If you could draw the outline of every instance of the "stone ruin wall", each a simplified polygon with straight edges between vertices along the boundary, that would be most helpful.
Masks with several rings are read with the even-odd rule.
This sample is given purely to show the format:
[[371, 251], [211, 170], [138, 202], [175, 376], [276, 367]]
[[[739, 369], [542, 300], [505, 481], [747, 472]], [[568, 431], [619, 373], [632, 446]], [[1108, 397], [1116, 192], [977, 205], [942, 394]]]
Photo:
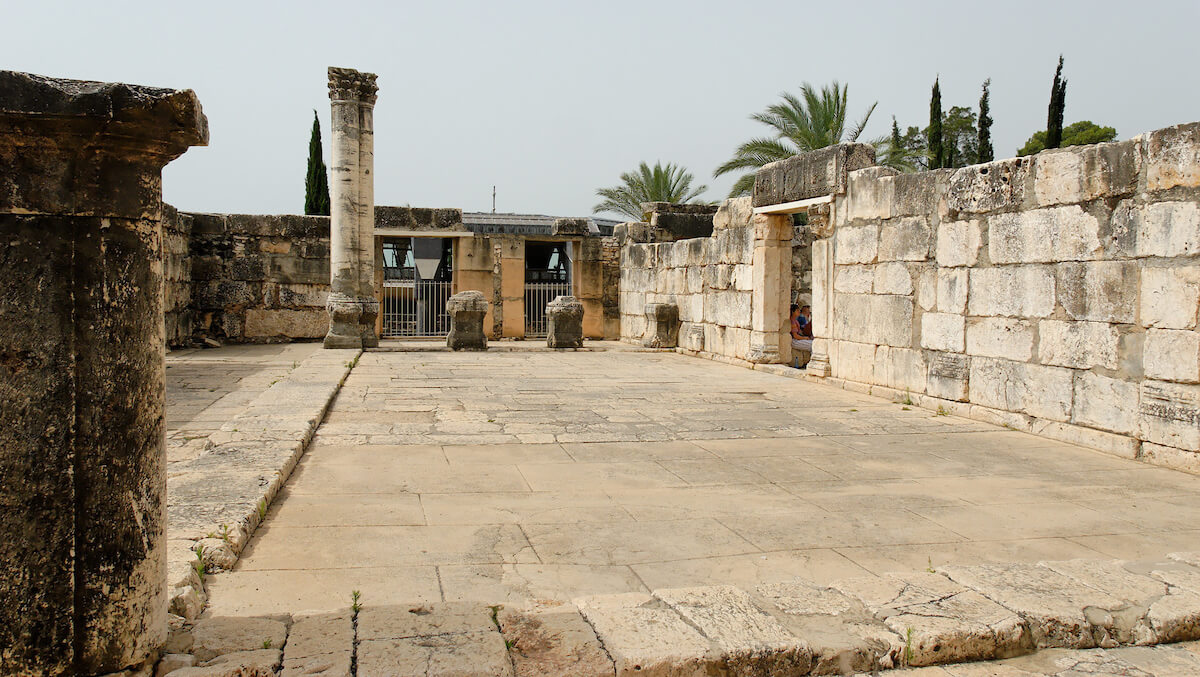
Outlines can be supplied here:
[[[869, 385], [880, 394], [927, 399], [922, 404], [1152, 462], [1200, 470], [1200, 163], [1200, 122], [1156, 131], [1128, 141], [1064, 149], [964, 168], [901, 176], [878, 166], [849, 173], [845, 195], [834, 195], [832, 237], [814, 243], [817, 344], [825, 341], [833, 379]], [[827, 322], [821, 308], [832, 309]]]
[[[644, 310], [646, 303], [673, 303], [678, 306], [680, 319], [679, 346], [686, 352], [746, 360], [750, 358], [753, 285], [753, 263], [755, 240], [749, 197], [726, 201], [714, 217], [712, 236], [661, 242], [640, 243], [626, 241], [621, 250], [619, 288], [620, 336], [626, 342], [640, 342], [646, 328]], [[617, 226], [626, 232], [643, 224]]]
[[324, 307], [329, 291], [329, 217], [317, 216], [281, 215], [238, 215], [187, 213], [164, 209], [165, 318], [168, 347], [187, 346], [195, 335], [227, 342], [267, 342], [322, 338], [328, 330], [328, 315]]

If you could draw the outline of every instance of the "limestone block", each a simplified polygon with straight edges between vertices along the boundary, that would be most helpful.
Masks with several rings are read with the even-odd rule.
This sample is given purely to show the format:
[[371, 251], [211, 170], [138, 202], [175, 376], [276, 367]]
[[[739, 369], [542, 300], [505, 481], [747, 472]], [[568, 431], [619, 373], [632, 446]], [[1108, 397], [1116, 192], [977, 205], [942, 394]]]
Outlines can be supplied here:
[[680, 346], [686, 350], [694, 351], [698, 352], [706, 350], [705, 345], [705, 327], [701, 324], [681, 323], [680, 332]]
[[[958, 583], [977, 591], [1020, 615], [1028, 623], [1035, 646], [1043, 647], [1091, 648], [1098, 644], [1089, 620], [1090, 607], [1100, 610], [1117, 610], [1126, 606], [1126, 602], [1112, 595], [1090, 587], [1052, 570], [1032, 564], [990, 564], [971, 566], [944, 566], [936, 569]], [[1103, 637], [1103, 631], [1096, 633]]]
[[155, 669], [155, 677], [163, 677], [170, 673], [181, 669], [195, 666], [196, 662], [196, 658], [190, 654], [182, 654], [170, 653], [163, 656], [160, 660]]
[[[1108, 646], [1115, 644], [1149, 644], [1166, 640], [1166, 636], [1176, 633], [1178, 628], [1166, 626], [1176, 624], [1180, 618], [1162, 618], [1167, 624], [1159, 623], [1156, 628], [1143, 613], [1169, 594], [1168, 586], [1161, 581], [1129, 570], [1121, 560], [1076, 560], [1039, 562], [1040, 565], [1088, 587], [1108, 593], [1138, 611], [1129, 614], [1125, 608], [1104, 610], [1109, 614], [1096, 613], [1097, 609], [1089, 609], [1088, 618], [1099, 645]], [[1188, 596], [1200, 603], [1200, 597]], [[1193, 622], [1199, 610], [1193, 610]], [[1160, 616], [1165, 609], [1159, 607]]]
[[584, 310], [583, 305], [574, 296], [558, 296], [546, 306], [546, 313], [548, 325], [547, 346], [551, 348], [581, 348], [583, 344], [583, 322]]
[[750, 328], [752, 305], [753, 294], [749, 292], [726, 292], [717, 296], [715, 300], [715, 313], [712, 319], [718, 324], [731, 327]]
[[693, 264], [686, 269], [685, 276], [685, 285], [682, 293], [702, 293], [705, 286], [703, 279], [705, 266], [697, 264]]
[[1139, 384], [1112, 378], [1089, 372], [1080, 372], [1074, 376], [1074, 392], [1075, 404], [1072, 421], [1078, 424], [1124, 434], [1136, 433], [1137, 426], [1139, 393]]
[[1137, 312], [1138, 288], [1138, 266], [1136, 262], [1122, 261], [1098, 261], [1085, 263], [1065, 263], [1056, 267], [1056, 281], [1059, 301], [1072, 319], [1105, 322], [1134, 323]]
[[481, 291], [464, 291], [453, 295], [448, 299], [446, 308], [450, 321], [450, 330], [447, 336], [447, 345], [453, 350], [487, 350], [487, 340], [483, 325], [489, 304]]
[[812, 665], [811, 653], [806, 645], [772, 617], [757, 607], [747, 593], [731, 585], [656, 590], [654, 596], [668, 605], [712, 642], [721, 653], [726, 667], [735, 674], [807, 674]]
[[1038, 207], [1085, 202], [1104, 197], [1116, 197], [1131, 194], [1135, 191], [1141, 166], [1140, 138], [1126, 141], [1071, 147], [1039, 153], [1034, 157], [1034, 201]]
[[924, 261], [929, 259], [932, 232], [926, 217], [905, 217], [885, 223], [881, 228], [878, 255], [879, 261]]
[[739, 264], [729, 268], [730, 272], [730, 282], [729, 287], [739, 291], [752, 291], [754, 288], [754, 267], [750, 264]]
[[1071, 322], [1052, 320], [1044, 320], [1039, 323], [1039, 360], [1043, 364], [1087, 369], [1096, 366], [1112, 369], [1118, 368], [1118, 332], [1112, 324], [1097, 322]]
[[746, 197], [730, 198], [722, 201], [713, 218], [713, 224], [714, 230], [735, 227], [744, 227], [749, 225], [753, 212], [752, 197]]
[[903, 347], [912, 347], [913, 301], [909, 298], [900, 296], [849, 294], [834, 294], [833, 338]]
[[938, 269], [936, 275], [936, 306], [938, 311], [944, 313], [956, 313], [960, 314], [965, 313], [968, 295], [968, 283], [969, 271], [965, 269]]
[[849, 172], [845, 198], [838, 201], [838, 208], [835, 212], [839, 227], [855, 221], [887, 219], [891, 217], [896, 183], [890, 178], [896, 175], [896, 171], [888, 167], [869, 167]]
[[1112, 237], [1119, 253], [1140, 257], [1200, 256], [1200, 205], [1194, 202], [1171, 201], [1146, 204], [1138, 204], [1131, 200], [1124, 200], [1114, 209], [1111, 219]]
[[353, 647], [354, 633], [352, 613], [347, 610], [339, 612], [310, 615], [296, 618], [291, 626], [283, 656], [286, 669], [289, 662], [321, 655], [348, 651]]
[[874, 293], [879, 294], [910, 295], [913, 293], [912, 277], [907, 265], [899, 262], [879, 263], [874, 267], [874, 280], [873, 285]]
[[968, 307], [970, 315], [989, 316], [1007, 316], [1041, 318], [1049, 316], [1055, 309], [1055, 279], [1053, 271], [1049, 266], [1010, 266], [970, 269]]
[[901, 390], [914, 393], [925, 393], [928, 368], [924, 352], [920, 350], [880, 346], [875, 350], [874, 377], [870, 382]]
[[972, 403], [1005, 411], [1023, 413], [1047, 419], [1065, 422], [1070, 419], [1073, 400], [1073, 378], [1071, 369], [1034, 365], [981, 357], [973, 357], [970, 364], [969, 385], [970, 399]]
[[[934, 267], [925, 267], [919, 271], [917, 279], [916, 300], [923, 311], [931, 311], [937, 309], [937, 298], [939, 282], [939, 270]], [[966, 277], [964, 273], [962, 281], [962, 295], [963, 307], [956, 310], [947, 310], [943, 312], [964, 312], [966, 295]]]
[[988, 218], [989, 236], [989, 256], [992, 264], [1074, 261], [1098, 259], [1104, 252], [1099, 237], [1100, 222], [1077, 205], [1067, 206], [1000, 214]]
[[708, 640], [668, 606], [650, 595], [641, 593], [625, 593], [621, 594], [597, 596], [576, 600], [581, 612], [595, 631], [598, 638], [615, 664], [617, 677], [629, 677], [633, 675], [664, 676], [705, 674], [705, 666], [714, 660], [715, 653]]
[[1009, 318], [972, 318], [968, 321], [966, 329], [966, 352], [972, 355], [1001, 358], [1021, 362], [1030, 361], [1033, 353], [1035, 324], [1031, 322]]
[[921, 347], [929, 349], [950, 352], [963, 352], [965, 345], [965, 318], [961, 315], [945, 313], [924, 313], [921, 318]]
[[1032, 158], [1020, 157], [965, 167], [954, 172], [950, 179], [946, 198], [948, 208], [952, 211], [968, 213], [983, 213], [1008, 208], [1020, 207], [1024, 203]]
[[577, 675], [581, 677], [609, 677], [614, 674], [614, 664], [608, 657], [591, 627], [573, 605], [547, 605], [524, 609], [501, 608], [498, 618], [502, 634], [508, 646], [517, 677], [556, 677], [560, 675]]
[[969, 220], [943, 222], [938, 227], [936, 246], [936, 261], [940, 267], [974, 266], [978, 260], [978, 255], [982, 245], [982, 221], [977, 219]]
[[1145, 462], [1175, 469], [1195, 474], [1200, 474], [1200, 453], [1185, 450], [1174, 447], [1161, 445], [1149, 442], [1142, 442], [1139, 459]]
[[643, 345], [653, 348], [675, 348], [678, 344], [679, 316], [678, 308], [675, 304], [657, 303], [650, 303], [645, 305], [645, 332], [642, 338]]
[[392, 639], [470, 633], [492, 632], [496, 630], [491, 618], [491, 608], [481, 603], [467, 602], [447, 602], [413, 606], [403, 605], [368, 607], [358, 613], [357, 640], [378, 639]]
[[1140, 401], [1139, 436], [1146, 441], [1190, 451], [1200, 451], [1200, 386], [1170, 383], [1161, 381], [1144, 381], [1141, 386]]
[[833, 582], [832, 587], [861, 601], [892, 630], [905, 638], [907, 664], [915, 666], [1006, 657], [1028, 651], [1032, 642], [1024, 623], [1018, 615], [978, 593], [937, 574], [922, 572], [901, 574], [885, 574], [880, 577], [850, 579]]
[[836, 341], [836, 354], [830, 353], [832, 373], [834, 377], [862, 383], [872, 383], [874, 379], [875, 353], [877, 346], [870, 344], [866, 344], [847, 341]]
[[868, 294], [873, 291], [874, 266], [852, 265], [854, 266], [835, 266], [834, 291], [845, 293]]
[[268, 618], [248, 618], [216, 617], [203, 619], [197, 622], [192, 630], [193, 640], [192, 652], [200, 662], [210, 661], [218, 656], [230, 653], [263, 649], [265, 643], [272, 647], [282, 647], [288, 631], [284, 623]]
[[753, 193], [753, 206], [757, 207], [801, 200], [833, 194], [845, 194], [848, 181], [848, 173], [860, 169], [875, 165], [875, 152], [871, 145], [858, 143], [842, 143], [797, 155], [787, 159], [767, 164], [757, 171]]
[[298, 659], [284, 659], [280, 677], [351, 677], [353, 673], [351, 668], [353, 656], [351, 649], [347, 649], [330, 653], [320, 654]]
[[854, 227], [844, 227], [836, 230], [834, 236], [834, 263], [839, 264], [872, 263], [876, 261], [878, 252], [879, 232], [879, 226], [875, 225]]
[[749, 359], [752, 343], [752, 336], [753, 332], [751, 330], [737, 327], [727, 327], [725, 333], [725, 350], [724, 355], [735, 357], [742, 359]]
[[507, 649], [500, 634], [494, 630], [487, 632], [475, 632], [360, 641], [357, 650], [357, 677], [389, 677], [395, 675], [470, 675], [511, 677], [512, 671]]
[[946, 400], [967, 401], [968, 393], [970, 358], [964, 355], [951, 353], [930, 353], [927, 358], [928, 366], [928, 374], [926, 384], [926, 392], [930, 395]]
[[307, 310], [280, 310], [246, 309], [243, 335], [247, 338], [323, 338], [329, 329], [329, 317], [323, 306], [321, 309]]
[[1140, 292], [1140, 320], [1143, 327], [1178, 329], [1192, 329], [1197, 327], [1197, 311], [1200, 306], [1200, 268], [1193, 266], [1168, 267], [1146, 266], [1141, 269]]
[[1143, 363], [1146, 377], [1154, 379], [1187, 383], [1200, 383], [1200, 332], [1181, 330], [1151, 329], [1146, 332], [1144, 346]]
[[1200, 126], [1196, 123], [1189, 123], [1158, 130], [1147, 135], [1143, 141], [1146, 154], [1146, 191], [1159, 191], [1179, 186], [1192, 187], [1200, 185]]

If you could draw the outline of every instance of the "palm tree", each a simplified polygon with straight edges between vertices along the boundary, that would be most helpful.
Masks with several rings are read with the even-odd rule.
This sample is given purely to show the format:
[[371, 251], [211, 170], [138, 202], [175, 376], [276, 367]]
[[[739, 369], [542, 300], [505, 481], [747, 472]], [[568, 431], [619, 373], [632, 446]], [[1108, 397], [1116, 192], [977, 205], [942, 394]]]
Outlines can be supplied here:
[[639, 221], [643, 219], [642, 203], [649, 202], [691, 203], [708, 188], [705, 184], [693, 189], [691, 185], [695, 177], [683, 167], [668, 163], [664, 166], [658, 161], [652, 168], [642, 161], [636, 171], [623, 173], [621, 177], [622, 185], [597, 190], [596, 194], [605, 200], [593, 207], [593, 213], [608, 212], [618, 213]]
[[878, 103], [873, 103], [858, 123], [846, 131], [848, 85], [841, 85], [836, 80], [819, 91], [807, 82], [802, 84], [799, 97], [787, 92], [781, 94], [783, 101], [770, 106], [765, 110], [750, 117], [772, 128], [775, 133], [770, 137], [754, 138], [738, 147], [732, 159], [717, 168], [714, 177], [741, 170], [752, 170], [739, 178], [730, 192], [731, 197], [751, 193], [754, 182], [754, 172], [766, 164], [802, 153], [839, 143], [844, 139], [853, 142], [859, 137]]

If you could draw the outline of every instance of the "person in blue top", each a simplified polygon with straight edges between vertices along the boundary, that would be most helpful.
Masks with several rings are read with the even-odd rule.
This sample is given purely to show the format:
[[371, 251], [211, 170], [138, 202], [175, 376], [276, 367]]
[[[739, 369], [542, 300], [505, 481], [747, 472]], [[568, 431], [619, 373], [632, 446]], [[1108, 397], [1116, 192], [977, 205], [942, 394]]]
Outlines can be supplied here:
[[[811, 318], [811, 310], [809, 306], [800, 306], [792, 303], [790, 316], [791, 326], [791, 340], [792, 348], [795, 353], [793, 367], [800, 368], [804, 366], [801, 362], [802, 353], [806, 353], [810, 356], [812, 351], [813, 337]], [[808, 357], [805, 356], [804, 361], [806, 365]]]

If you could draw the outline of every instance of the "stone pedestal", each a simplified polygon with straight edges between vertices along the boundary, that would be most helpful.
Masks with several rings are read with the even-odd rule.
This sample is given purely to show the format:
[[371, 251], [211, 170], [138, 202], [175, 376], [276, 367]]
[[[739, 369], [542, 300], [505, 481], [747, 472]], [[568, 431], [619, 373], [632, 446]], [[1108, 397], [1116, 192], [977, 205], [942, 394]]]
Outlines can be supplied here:
[[105, 674], [141, 662], [166, 639], [164, 384], [161, 236], [161, 168], [191, 146], [207, 143], [207, 123], [194, 92], [51, 78], [0, 70], [0, 354], [0, 534], [0, 674]]
[[650, 303], [643, 306], [646, 319], [646, 327], [643, 339], [643, 346], [654, 348], [675, 348], [678, 343], [679, 321], [679, 313], [678, 308], [675, 304], [659, 303]]
[[328, 72], [332, 115], [330, 185], [331, 209], [331, 289], [327, 306], [330, 317], [330, 328], [324, 342], [326, 348], [357, 348], [378, 346], [375, 324], [380, 308], [374, 290], [373, 107], [377, 97], [376, 75], [345, 68], [329, 67]]
[[454, 351], [469, 350], [482, 351], [487, 349], [487, 340], [484, 330], [484, 319], [488, 310], [488, 302], [481, 291], [465, 291], [451, 296], [446, 306], [450, 321], [450, 330], [447, 336], [447, 346]]
[[573, 296], [558, 296], [546, 306], [546, 312], [548, 323], [547, 346], [551, 348], [581, 348], [583, 344], [583, 328], [584, 306]]

